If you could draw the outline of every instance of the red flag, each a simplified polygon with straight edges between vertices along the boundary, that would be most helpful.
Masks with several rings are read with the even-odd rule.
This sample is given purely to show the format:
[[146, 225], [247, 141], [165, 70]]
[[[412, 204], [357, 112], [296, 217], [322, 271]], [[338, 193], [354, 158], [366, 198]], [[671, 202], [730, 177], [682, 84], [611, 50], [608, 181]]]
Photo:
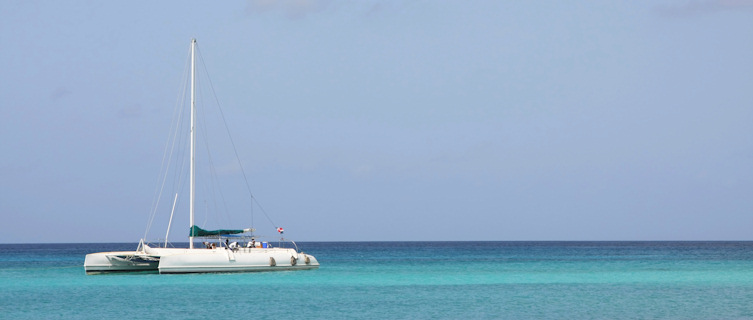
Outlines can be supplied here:
[[278, 227], [277, 230], [280, 234], [282, 234], [284, 230], [283, 229], [282, 227]]

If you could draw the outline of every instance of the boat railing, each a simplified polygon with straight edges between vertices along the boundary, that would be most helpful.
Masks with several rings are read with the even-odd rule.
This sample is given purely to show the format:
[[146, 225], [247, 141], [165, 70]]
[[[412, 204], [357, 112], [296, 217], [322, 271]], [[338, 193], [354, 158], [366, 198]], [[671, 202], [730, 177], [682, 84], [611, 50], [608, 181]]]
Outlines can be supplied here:
[[214, 236], [212, 237], [204, 237], [202, 238], [214, 240], [212, 241], [204, 241], [202, 242], [205, 247], [209, 249], [218, 247], [236, 251], [240, 249], [258, 249], [281, 248], [289, 248], [293, 249], [297, 252], [301, 252], [295, 241], [289, 239], [281, 238], [276, 241], [263, 241], [264, 237], [218, 237]]

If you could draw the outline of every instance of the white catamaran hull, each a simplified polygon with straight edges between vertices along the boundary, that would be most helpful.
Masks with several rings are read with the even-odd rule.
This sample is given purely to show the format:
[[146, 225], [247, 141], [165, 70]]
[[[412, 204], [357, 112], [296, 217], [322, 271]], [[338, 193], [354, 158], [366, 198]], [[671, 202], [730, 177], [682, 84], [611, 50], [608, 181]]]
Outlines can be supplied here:
[[240, 248], [233, 250], [225, 248], [207, 249], [161, 248], [152, 248], [145, 245], [145, 251], [126, 251], [93, 253], [86, 255], [84, 266], [87, 273], [127, 272], [146, 271], [165, 273], [237, 272], [292, 270], [318, 269], [319, 264], [315, 257], [289, 248]]
[[87, 273], [118, 272], [153, 271], [158, 271], [159, 258], [148, 255], [143, 252], [135, 251], [117, 251], [115, 252], [103, 252], [87, 254], [85, 258], [84, 266]]
[[291, 270], [313, 269], [318, 268], [319, 264], [315, 257], [304, 253], [300, 253], [293, 249], [287, 248], [241, 248], [233, 250], [222, 248], [216, 249], [184, 249], [185, 253], [179, 253], [161, 256], [158, 268], [160, 273], [189, 273], [212, 272], [239, 272], [262, 271]]

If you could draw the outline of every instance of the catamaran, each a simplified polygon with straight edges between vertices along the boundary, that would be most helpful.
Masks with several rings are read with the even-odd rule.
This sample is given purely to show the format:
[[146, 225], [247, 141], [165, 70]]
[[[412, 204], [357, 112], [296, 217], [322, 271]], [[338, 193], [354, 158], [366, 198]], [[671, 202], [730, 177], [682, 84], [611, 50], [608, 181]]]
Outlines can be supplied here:
[[[190, 226], [188, 248], [167, 247], [167, 238], [164, 247], [151, 246], [141, 239], [135, 251], [102, 252], [86, 254], [84, 265], [86, 273], [126, 272], [147, 271], [165, 273], [237, 272], [314, 269], [319, 267], [319, 263], [314, 256], [300, 251], [294, 241], [290, 247], [274, 246], [272, 242], [256, 241], [253, 228], [237, 229], [205, 230], [196, 225], [194, 221], [195, 203], [196, 113], [196, 39], [191, 39], [191, 89], [190, 116], [189, 215]], [[202, 247], [195, 248], [195, 238], [204, 239]], [[283, 228], [277, 228], [278, 233], [282, 234]], [[170, 228], [168, 224], [168, 235]]]

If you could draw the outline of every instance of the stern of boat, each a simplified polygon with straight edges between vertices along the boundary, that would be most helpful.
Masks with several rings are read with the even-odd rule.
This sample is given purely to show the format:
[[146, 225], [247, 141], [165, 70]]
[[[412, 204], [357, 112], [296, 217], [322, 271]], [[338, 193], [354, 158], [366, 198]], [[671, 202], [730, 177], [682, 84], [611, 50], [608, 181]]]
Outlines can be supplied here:
[[103, 252], [87, 254], [85, 258], [84, 267], [87, 274], [118, 272], [151, 271], [158, 271], [159, 258], [150, 256], [137, 251], [120, 251], [118, 252]]

